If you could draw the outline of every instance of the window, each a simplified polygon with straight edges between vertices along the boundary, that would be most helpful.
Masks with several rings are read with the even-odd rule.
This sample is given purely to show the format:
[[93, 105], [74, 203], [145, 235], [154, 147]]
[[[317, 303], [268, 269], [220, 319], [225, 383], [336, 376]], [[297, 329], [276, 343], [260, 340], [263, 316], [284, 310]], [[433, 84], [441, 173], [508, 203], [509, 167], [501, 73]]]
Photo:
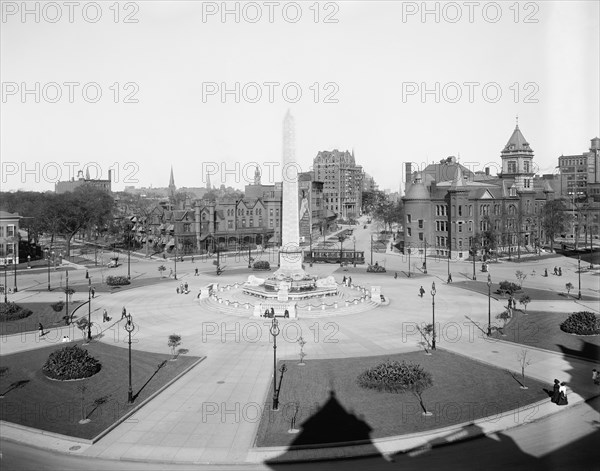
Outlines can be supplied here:
[[524, 161], [524, 173], [530, 173], [530, 162], [528, 161]]
[[269, 214], [272, 218], [273, 214], [273, 208], [270, 208], [270, 213]]
[[244, 217], [242, 220], [242, 227], [246, 227], [246, 220]]
[[412, 235], [412, 230], [409, 226], [407, 229], [407, 234], [410, 238]]
[[408, 214], [406, 215], [407, 219], [407, 223], [410, 223], [408, 224], [412, 223], [412, 218], [411, 214]]
[[419, 229], [422, 229], [423, 228], [423, 224], [424, 220], [420, 219], [418, 221], [418, 225]]
[[458, 223], [458, 231], [459, 233], [462, 232], [463, 223], [464, 222], [460, 221]]
[[421, 232], [420, 231], [418, 236], [420, 241], [423, 241], [424, 239], [424, 234]]
[[458, 216], [462, 216], [462, 205], [459, 205], [458, 208]]
[[253, 218], [250, 218], [249, 223], [249, 227], [253, 227], [254, 225]]
[[469, 205], [469, 216], [473, 216], [473, 205]]
[[469, 233], [470, 232], [474, 231], [473, 230], [473, 221], [469, 221], [468, 226]]
[[272, 217], [269, 221], [269, 227], [273, 228], [274, 226], [273, 220]]
[[517, 168], [516, 161], [508, 161], [507, 166], [507, 173], [511, 174], [517, 172]]
[[231, 220], [226, 221], [228, 222], [228, 229], [233, 229], [233, 221]]
[[0, 226], [0, 237], [4, 237], [4, 226]]

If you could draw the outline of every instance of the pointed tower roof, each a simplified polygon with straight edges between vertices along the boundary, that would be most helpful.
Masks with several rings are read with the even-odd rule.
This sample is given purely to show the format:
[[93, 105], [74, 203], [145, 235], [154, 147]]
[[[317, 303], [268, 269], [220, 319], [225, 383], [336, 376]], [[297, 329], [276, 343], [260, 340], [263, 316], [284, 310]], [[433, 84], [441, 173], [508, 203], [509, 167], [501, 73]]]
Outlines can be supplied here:
[[517, 124], [512, 134], [502, 152], [503, 153], [533, 153], [533, 148], [532, 150], [529, 144], [524, 137], [518, 125]]
[[456, 170], [452, 184], [449, 191], [468, 191], [467, 186], [464, 181], [464, 177], [461, 166], [457, 164]]
[[211, 190], [211, 187], [210, 174], [207, 169], [206, 176], [206, 188], [207, 190]]
[[174, 187], [175, 187], [173, 171], [173, 167], [171, 165], [170, 175], [169, 184], [169, 188]]
[[85, 178], [86, 180], [90, 180], [90, 176], [89, 167], [86, 167], [86, 174]]

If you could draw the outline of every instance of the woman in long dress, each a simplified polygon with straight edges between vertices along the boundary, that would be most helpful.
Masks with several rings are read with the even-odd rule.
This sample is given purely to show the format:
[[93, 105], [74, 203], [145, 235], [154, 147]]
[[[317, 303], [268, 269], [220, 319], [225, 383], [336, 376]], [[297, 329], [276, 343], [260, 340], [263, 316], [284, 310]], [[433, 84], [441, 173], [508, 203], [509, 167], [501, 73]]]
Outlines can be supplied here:
[[558, 404], [560, 393], [560, 383], [558, 379], [555, 379], [554, 382], [553, 388], [553, 392], [551, 398], [551, 402]]

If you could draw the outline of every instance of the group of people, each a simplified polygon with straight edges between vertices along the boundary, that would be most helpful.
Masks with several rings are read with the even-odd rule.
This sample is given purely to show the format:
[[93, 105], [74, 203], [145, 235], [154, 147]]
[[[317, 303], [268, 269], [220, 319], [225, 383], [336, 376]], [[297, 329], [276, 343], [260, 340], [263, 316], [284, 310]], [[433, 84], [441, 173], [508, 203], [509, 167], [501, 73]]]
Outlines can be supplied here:
[[[275, 316], [275, 311], [273, 307], [272, 306], [269, 310], [268, 307], [265, 311], [263, 315], [263, 317], [268, 318], [274, 318]], [[289, 318], [289, 312], [287, 308], [286, 310], [285, 308], [283, 317], [285, 318]]]
[[511, 295], [508, 300], [508, 308], [513, 310], [516, 309], [517, 302], [515, 298]]
[[178, 294], [187, 294], [189, 293], [188, 284], [187, 282], [180, 284], [180, 286], [176, 288], [177, 295]]
[[551, 398], [551, 402], [552, 402], [558, 405], [568, 405], [566, 382], [561, 382], [557, 379], [555, 379], [554, 382], [552, 394]]
[[346, 277], [345, 274], [342, 280], [342, 284], [347, 287], [351, 286], [352, 282], [352, 278], [350, 276]]
[[562, 276], [562, 271], [561, 267], [556, 267], [555, 265], [554, 270], [554, 275], [561, 276]]

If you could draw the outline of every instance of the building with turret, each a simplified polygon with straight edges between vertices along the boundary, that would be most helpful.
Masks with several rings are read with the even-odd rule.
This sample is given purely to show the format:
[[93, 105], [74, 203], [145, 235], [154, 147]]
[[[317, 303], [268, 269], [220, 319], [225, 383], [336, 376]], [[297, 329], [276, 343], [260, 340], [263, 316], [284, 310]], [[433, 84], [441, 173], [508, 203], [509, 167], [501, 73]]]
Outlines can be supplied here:
[[488, 169], [480, 176], [463, 167], [453, 156], [443, 160], [438, 164], [432, 164], [419, 171], [413, 171], [410, 162], [406, 164], [406, 190], [403, 198], [405, 218], [404, 231], [404, 252], [410, 250], [411, 254], [430, 255], [463, 259], [468, 257], [470, 249], [475, 246], [479, 233], [485, 238], [494, 233], [498, 252], [534, 251], [545, 239], [545, 234], [540, 222], [541, 211], [546, 202], [554, 198], [554, 190], [548, 179], [538, 184], [539, 179], [534, 179], [533, 164], [533, 150], [517, 125], [501, 152], [502, 172], [496, 176], [491, 176]]

